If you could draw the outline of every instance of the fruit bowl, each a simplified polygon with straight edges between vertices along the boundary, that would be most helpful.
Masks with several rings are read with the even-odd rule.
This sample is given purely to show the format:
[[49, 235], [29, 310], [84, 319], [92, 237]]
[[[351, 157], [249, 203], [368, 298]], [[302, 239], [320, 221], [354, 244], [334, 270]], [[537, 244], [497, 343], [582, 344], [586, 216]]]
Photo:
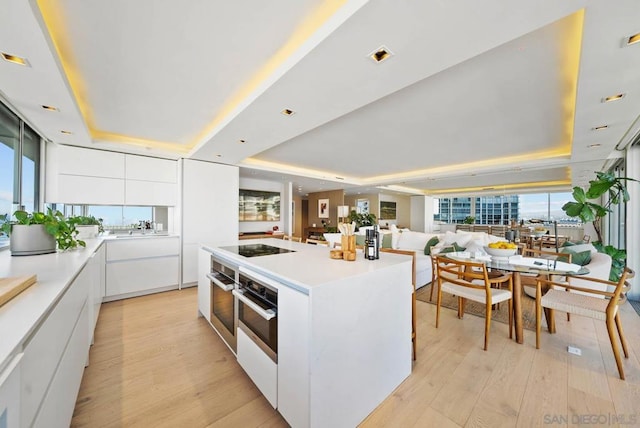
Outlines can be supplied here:
[[486, 253], [494, 257], [505, 257], [505, 258], [516, 254], [517, 250], [517, 248], [509, 249], [493, 248], [489, 247], [483, 247], [486, 252]]

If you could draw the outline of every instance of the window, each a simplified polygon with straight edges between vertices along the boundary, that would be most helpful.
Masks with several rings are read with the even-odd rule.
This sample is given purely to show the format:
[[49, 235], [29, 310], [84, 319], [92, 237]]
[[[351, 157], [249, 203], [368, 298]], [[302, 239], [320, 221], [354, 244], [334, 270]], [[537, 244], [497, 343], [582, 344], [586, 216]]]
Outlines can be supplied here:
[[16, 210], [21, 209], [32, 212], [39, 209], [40, 145], [40, 137], [5, 106], [0, 102], [0, 215], [11, 214]]
[[439, 198], [434, 201], [434, 220], [446, 223], [462, 223], [465, 217], [470, 216], [475, 217], [478, 224], [485, 224], [508, 225], [512, 219], [518, 220], [541, 219], [545, 221], [552, 221], [556, 220], [560, 223], [576, 224], [576, 219], [568, 218], [562, 210], [562, 206], [567, 202], [572, 200], [571, 193], [553, 193], [510, 195], [488, 196], [469, 198]]

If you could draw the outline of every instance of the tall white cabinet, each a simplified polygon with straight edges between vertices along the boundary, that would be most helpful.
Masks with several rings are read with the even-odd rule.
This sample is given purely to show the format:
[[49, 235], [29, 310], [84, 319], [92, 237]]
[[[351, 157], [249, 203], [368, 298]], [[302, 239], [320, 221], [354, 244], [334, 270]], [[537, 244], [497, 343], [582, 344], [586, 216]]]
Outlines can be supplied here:
[[182, 285], [191, 285], [198, 282], [198, 243], [205, 243], [213, 244], [238, 241], [238, 211], [239, 167], [187, 159], [182, 159], [182, 202], [181, 206], [182, 228], [181, 236], [182, 242]]

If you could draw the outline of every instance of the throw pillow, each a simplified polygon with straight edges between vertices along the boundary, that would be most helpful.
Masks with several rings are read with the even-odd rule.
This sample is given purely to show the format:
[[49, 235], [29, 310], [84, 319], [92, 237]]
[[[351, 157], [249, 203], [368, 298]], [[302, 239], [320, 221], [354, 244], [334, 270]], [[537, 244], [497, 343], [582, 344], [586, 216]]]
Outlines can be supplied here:
[[566, 241], [562, 244], [562, 248], [563, 247], [575, 246], [577, 244], [570, 241]]
[[588, 250], [577, 252], [573, 251], [570, 247], [566, 248], [563, 248], [562, 253], [572, 254], [572, 264], [576, 264], [581, 266], [585, 266], [591, 262], [591, 252]]
[[426, 255], [430, 255], [431, 249], [431, 247], [436, 245], [439, 241], [438, 237], [432, 237], [426, 244], [424, 248], [424, 254]]
[[392, 233], [386, 233], [382, 235], [382, 240], [381, 247], [384, 248], [392, 248]]
[[366, 235], [362, 235], [356, 234], [356, 245], [365, 245], [365, 243]]
[[465, 251], [466, 248], [464, 247], [459, 246], [458, 244], [454, 242], [451, 246], [444, 247], [440, 252], [442, 255], [442, 253], [459, 252]]

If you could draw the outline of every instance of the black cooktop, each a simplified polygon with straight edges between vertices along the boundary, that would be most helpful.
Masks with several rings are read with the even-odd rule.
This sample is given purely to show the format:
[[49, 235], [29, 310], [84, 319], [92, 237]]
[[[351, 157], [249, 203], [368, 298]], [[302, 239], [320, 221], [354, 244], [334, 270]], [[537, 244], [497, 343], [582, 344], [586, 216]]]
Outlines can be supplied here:
[[244, 244], [242, 245], [221, 247], [221, 249], [246, 257], [255, 257], [278, 254], [293, 252], [295, 251], [277, 247], [264, 244]]

